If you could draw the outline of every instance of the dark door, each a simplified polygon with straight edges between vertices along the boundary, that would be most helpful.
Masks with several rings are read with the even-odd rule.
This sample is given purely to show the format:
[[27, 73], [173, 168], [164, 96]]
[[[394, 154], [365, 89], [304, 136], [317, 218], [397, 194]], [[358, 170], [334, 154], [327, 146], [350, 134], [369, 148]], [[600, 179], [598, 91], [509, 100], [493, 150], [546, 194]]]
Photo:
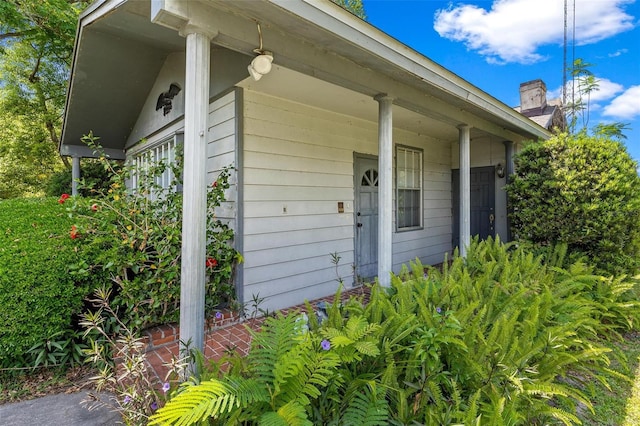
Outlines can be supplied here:
[[[481, 239], [485, 239], [490, 236], [494, 238], [495, 234], [495, 170], [493, 166], [483, 167], [471, 168], [470, 175], [470, 229], [472, 237], [477, 235]], [[453, 248], [459, 246], [459, 223], [460, 178], [459, 169], [452, 170], [453, 200], [454, 213], [453, 234]]]
[[355, 181], [355, 245], [356, 273], [359, 278], [366, 279], [375, 277], [377, 272], [378, 228], [378, 163], [377, 158], [368, 156], [356, 156], [354, 165]]

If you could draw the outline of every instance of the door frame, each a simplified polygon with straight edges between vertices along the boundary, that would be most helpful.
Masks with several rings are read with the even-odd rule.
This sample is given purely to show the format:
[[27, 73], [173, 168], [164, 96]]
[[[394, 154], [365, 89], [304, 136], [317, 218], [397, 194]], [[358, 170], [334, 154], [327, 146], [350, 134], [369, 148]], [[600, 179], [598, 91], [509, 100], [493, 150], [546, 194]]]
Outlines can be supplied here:
[[[353, 229], [354, 257], [354, 284], [361, 284], [361, 279], [374, 278], [372, 277], [361, 277], [359, 274], [359, 246], [358, 237], [359, 233], [357, 225], [358, 223], [358, 213], [360, 205], [359, 195], [360, 177], [358, 173], [358, 161], [362, 159], [367, 160], [374, 160], [378, 166], [378, 156], [376, 155], [353, 152], [353, 181], [354, 185], [353, 190], [354, 190]], [[375, 260], [376, 266], [379, 261], [376, 250]], [[380, 179], [380, 175], [378, 170], [378, 179]], [[377, 238], [377, 232], [375, 234]]]
[[[459, 191], [460, 186], [459, 182], [460, 178], [460, 168], [451, 170], [452, 186], [452, 248], [455, 248], [459, 246], [460, 215], [459, 211], [460, 205], [460, 189]], [[496, 187], [495, 166], [491, 165], [487, 166], [470, 167], [470, 173], [472, 176], [474, 171], [482, 171], [491, 172], [493, 177], [493, 187], [491, 188], [492, 198], [492, 213], [494, 216], [494, 224], [493, 224], [490, 236], [495, 237], [496, 233], [495, 219], [496, 217]], [[471, 229], [470, 233], [472, 238], [479, 233]], [[470, 202], [472, 211], [473, 209], [473, 203]], [[456, 179], [456, 171], [457, 173], [457, 182]]]

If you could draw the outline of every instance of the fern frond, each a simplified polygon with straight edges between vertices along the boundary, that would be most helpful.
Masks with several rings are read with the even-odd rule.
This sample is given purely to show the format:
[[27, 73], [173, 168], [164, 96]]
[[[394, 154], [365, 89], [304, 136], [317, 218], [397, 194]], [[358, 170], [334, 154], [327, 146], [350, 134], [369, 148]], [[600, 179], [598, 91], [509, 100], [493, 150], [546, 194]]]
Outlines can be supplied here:
[[259, 426], [313, 426], [312, 422], [308, 420], [304, 407], [295, 401], [291, 401], [278, 409], [277, 412], [271, 411], [263, 413], [259, 420]]
[[228, 413], [236, 409], [240, 409], [256, 402], [265, 402], [269, 400], [269, 395], [261, 384], [253, 379], [229, 378], [229, 383], [217, 380], [204, 381], [198, 385], [186, 387], [182, 392], [172, 399], [154, 415], [150, 419], [149, 425], [160, 424], [191, 425], [209, 417], [216, 417], [222, 414]]
[[375, 385], [374, 381], [368, 381], [365, 386], [360, 387], [360, 391], [353, 393], [354, 397], [348, 400], [348, 405], [341, 419], [340, 425], [377, 426], [384, 426], [388, 424], [388, 404], [385, 395], [385, 390]]

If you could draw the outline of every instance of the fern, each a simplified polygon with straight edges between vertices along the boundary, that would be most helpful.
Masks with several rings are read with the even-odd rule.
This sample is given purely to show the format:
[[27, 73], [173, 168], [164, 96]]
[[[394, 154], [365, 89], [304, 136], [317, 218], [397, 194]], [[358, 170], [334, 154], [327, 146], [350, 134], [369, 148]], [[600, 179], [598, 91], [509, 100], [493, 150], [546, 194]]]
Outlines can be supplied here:
[[358, 389], [359, 391], [354, 394], [354, 397], [349, 399], [349, 403], [345, 410], [343, 415], [340, 420], [340, 425], [367, 426], [384, 426], [388, 424], [388, 408], [384, 390], [376, 385], [372, 380]]
[[150, 425], [165, 423], [179, 425], [191, 425], [209, 417], [217, 417], [239, 408], [243, 408], [255, 403], [268, 402], [269, 395], [256, 379], [230, 378], [226, 382], [215, 380], [205, 381], [197, 385], [184, 387], [181, 392], [150, 418]]

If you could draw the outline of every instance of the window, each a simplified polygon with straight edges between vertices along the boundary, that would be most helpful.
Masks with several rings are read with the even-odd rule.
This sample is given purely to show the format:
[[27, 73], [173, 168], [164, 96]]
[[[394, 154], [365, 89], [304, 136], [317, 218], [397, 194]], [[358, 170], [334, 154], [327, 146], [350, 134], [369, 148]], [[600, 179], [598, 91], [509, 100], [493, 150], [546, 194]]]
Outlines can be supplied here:
[[396, 224], [398, 230], [405, 229], [418, 228], [422, 226], [422, 160], [423, 154], [422, 150], [401, 146], [397, 146], [396, 151]]
[[[134, 155], [131, 160], [133, 165], [130, 184], [131, 188], [135, 190], [139, 187], [139, 180], [149, 178], [148, 174], [154, 172], [152, 168], [162, 162], [167, 166], [175, 163], [182, 140], [182, 135], [180, 134], [156, 144], [145, 150]], [[172, 167], [167, 167], [160, 173], [156, 173], [153, 177], [153, 183], [163, 189], [171, 189], [175, 178]], [[181, 192], [181, 186], [174, 189]], [[151, 198], [155, 198], [155, 194], [150, 194]]]

